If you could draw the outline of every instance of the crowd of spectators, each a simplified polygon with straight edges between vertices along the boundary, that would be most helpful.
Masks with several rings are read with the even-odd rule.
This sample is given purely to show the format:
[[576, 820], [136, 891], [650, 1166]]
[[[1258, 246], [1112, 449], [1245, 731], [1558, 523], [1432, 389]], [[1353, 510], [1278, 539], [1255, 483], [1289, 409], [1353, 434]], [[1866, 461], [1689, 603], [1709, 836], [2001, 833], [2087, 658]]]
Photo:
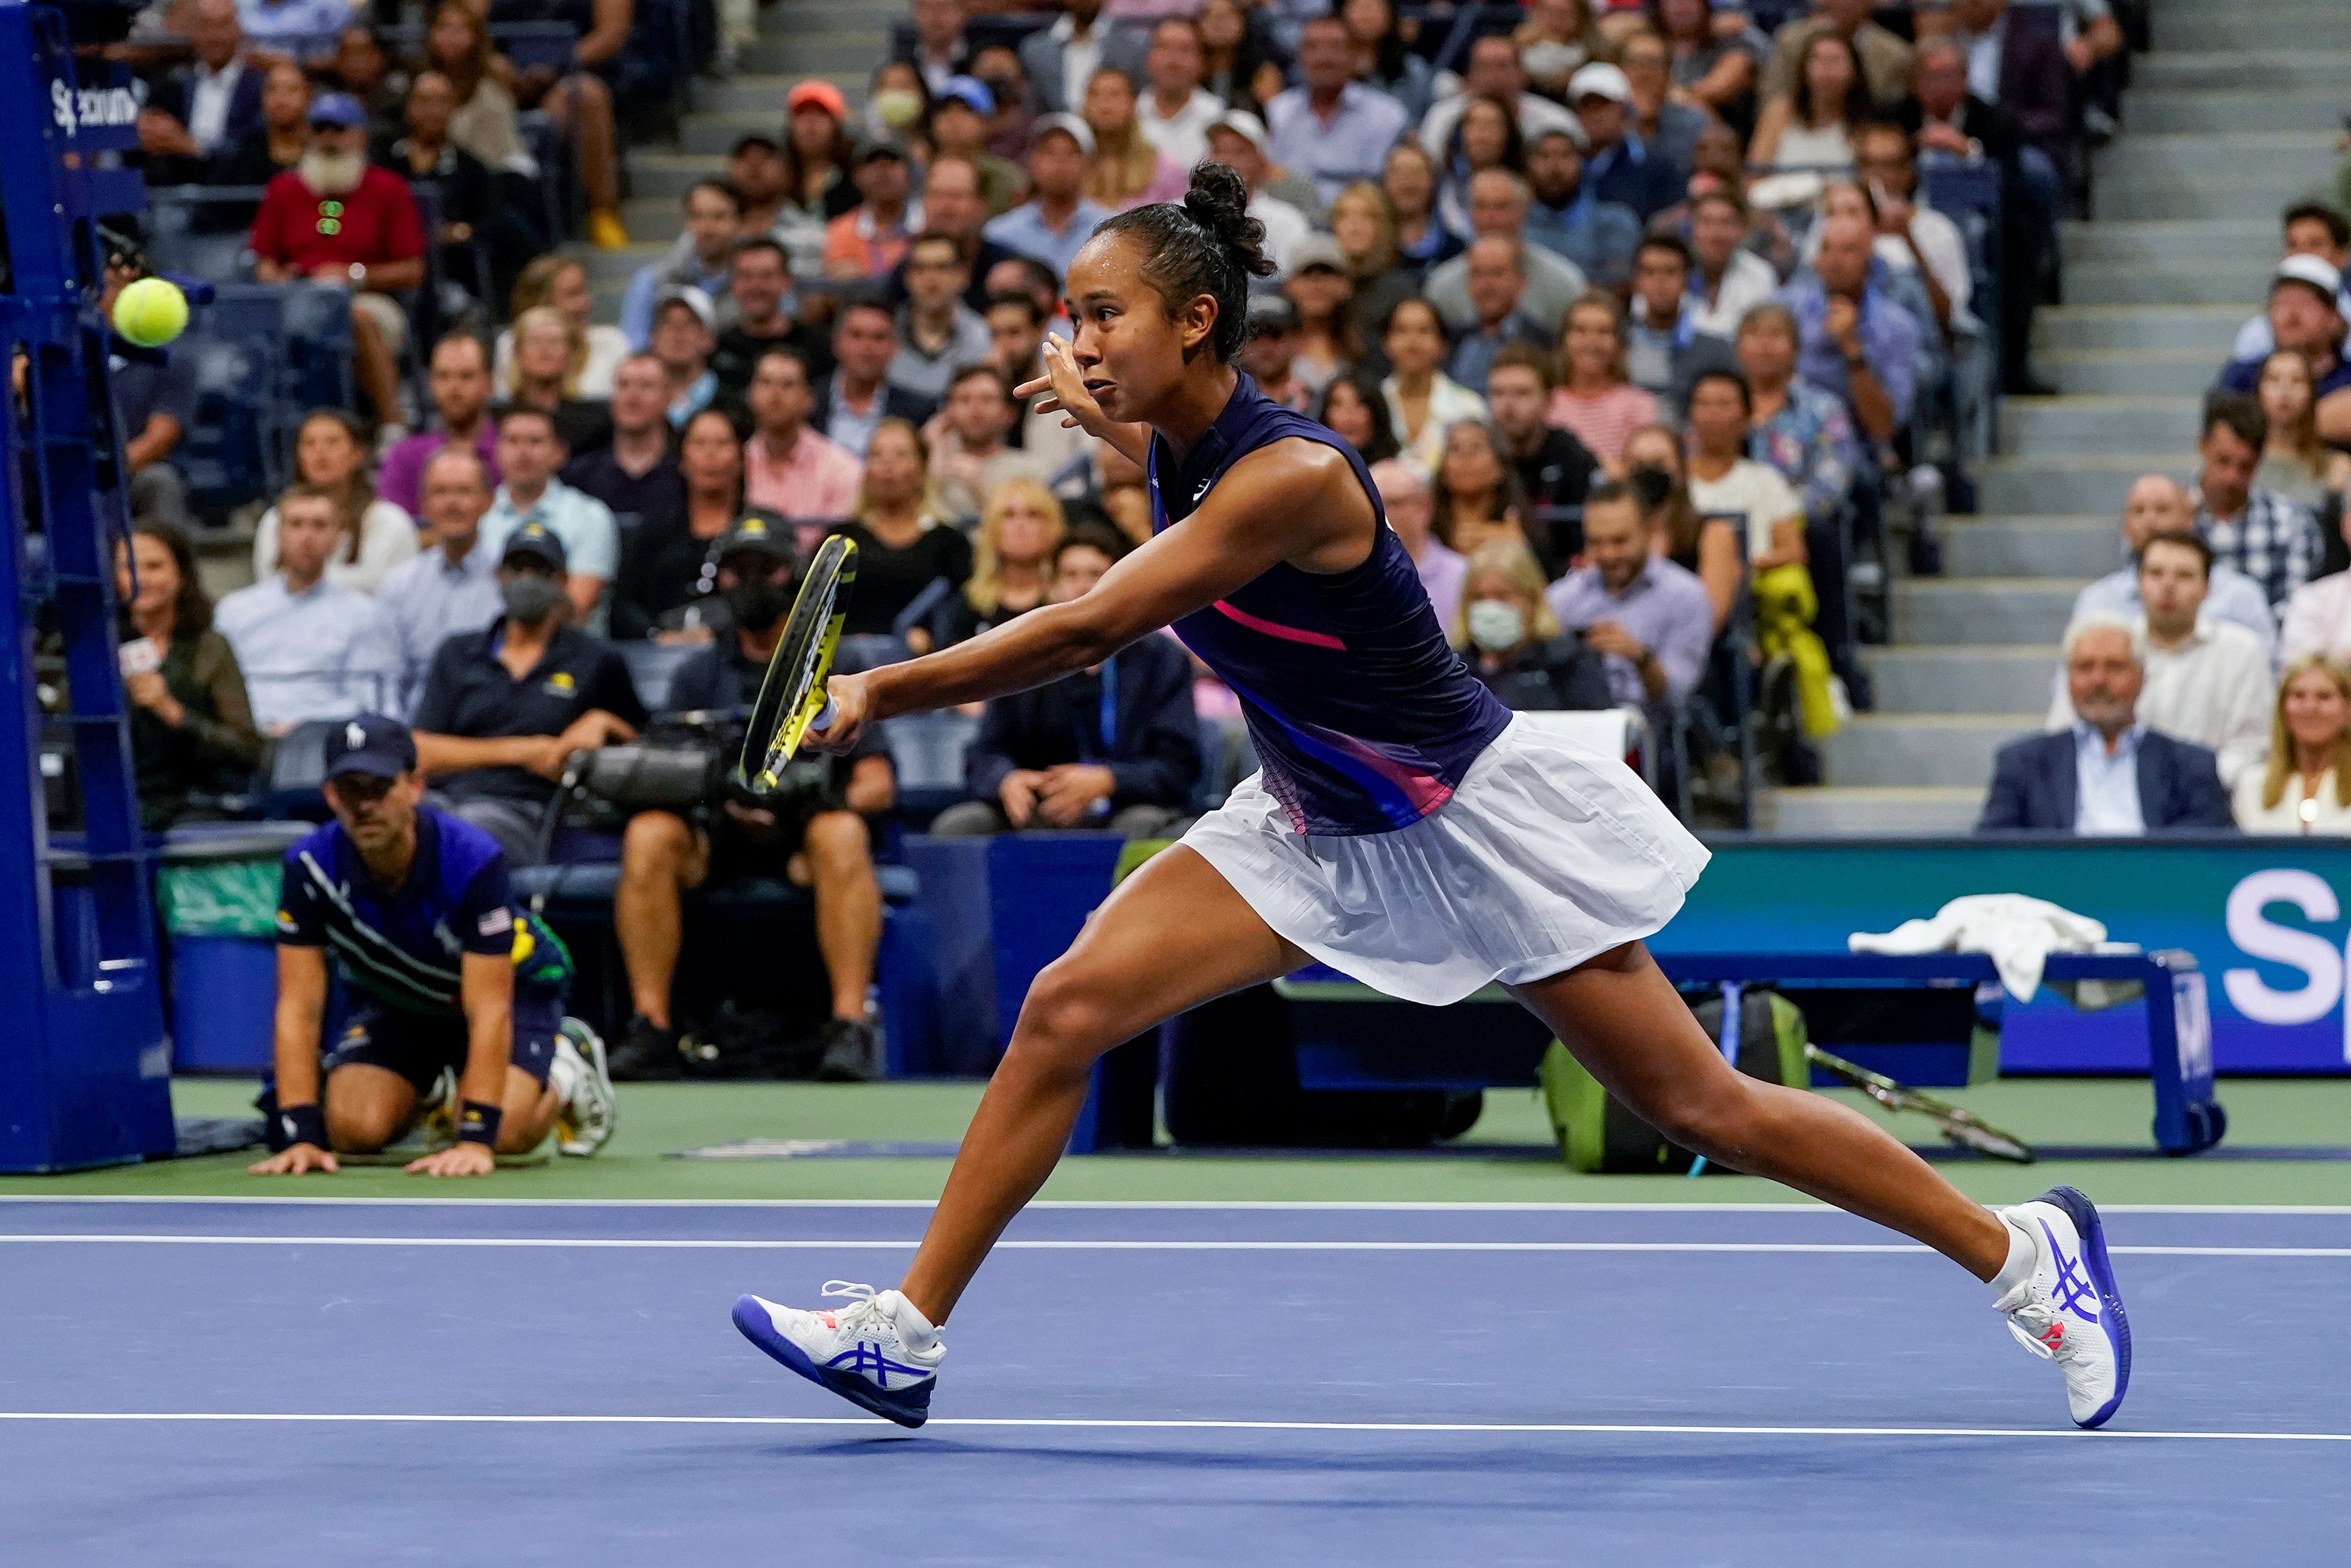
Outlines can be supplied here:
[[2189, 828], [2338, 834], [2351, 830], [2351, 770], [2336, 765], [2351, 733], [2351, 542], [2346, 542], [2345, 499], [2351, 475], [2351, 368], [2343, 361], [2346, 322], [2342, 262], [2351, 258], [2351, 220], [2322, 203], [2297, 203], [2282, 214], [2283, 254], [2273, 269], [2263, 312], [2244, 323], [2202, 406], [2192, 486], [2163, 474], [2142, 475], [2126, 491], [2120, 527], [2126, 564], [2081, 591], [2074, 605], [2044, 733], [2002, 750], [1980, 828], [2131, 834]]
[[[501, 30], [547, 11], [447, 0], [408, 22], [340, 11], [298, 37], [260, 0], [169, 0], [128, 46], [146, 81], [140, 132], [150, 185], [220, 187], [253, 280], [348, 296], [354, 402], [304, 416], [253, 547], [257, 582], [206, 610], [188, 566], [189, 504], [171, 465], [193, 415], [187, 388], [124, 364], [115, 379], [140, 520], [133, 622], [159, 656], [132, 695], [151, 818], [203, 815], [275, 737], [371, 708], [410, 719], [431, 786], [526, 864], [542, 854], [565, 758], [639, 734], [653, 706], [726, 706], [771, 641], [793, 564], [834, 531], [861, 547], [849, 631], [856, 658], [898, 659], [967, 637], [1087, 585], [1151, 531], [1144, 475], [1035, 405], [1043, 337], [1068, 330], [1060, 282], [1097, 222], [1180, 192], [1196, 159], [1237, 171], [1278, 267], [1254, 294], [1243, 364], [1268, 393], [1323, 422], [1367, 461], [1443, 624], [1478, 675], [1517, 708], [1635, 707], [1688, 756], [1681, 800], [1718, 798], [1750, 691], [1782, 706], [1781, 779], [1808, 782], [1813, 740], [1865, 702], [1851, 569], [1924, 472], [1959, 498], [1995, 392], [2039, 392], [2026, 353], [2119, 37], [2104, 2], [1824, 0], [1793, 18], [1706, 0], [1486, 7], [1464, 28], [1380, 1], [1017, 5], [918, 0], [858, 103], [828, 80], [803, 80], [683, 194], [678, 238], [604, 298], [566, 241], [625, 245], [618, 202], [629, 127], [691, 62], [636, 46], [664, 0], [578, 5], [569, 62], [517, 68]], [[2132, 565], [2085, 592], [2050, 719], [2071, 750], [2004, 758], [1986, 826], [2114, 827], [2132, 779], [2179, 776], [2136, 812], [2148, 828], [2205, 819], [2336, 821], [2325, 713], [2340, 724], [2351, 622], [2338, 542], [2351, 441], [2351, 366], [2341, 356], [2351, 224], [2314, 204], [2294, 209], [2266, 311], [2243, 329], [2204, 420], [2195, 487], [2142, 480], [2123, 519]], [[949, 833], [1093, 826], [1163, 832], [1210, 800], [1230, 693], [1160, 643], [979, 713]], [[739, 857], [812, 887], [845, 1057], [857, 1054], [875, 922], [863, 819], [897, 800], [887, 755], [819, 779], [808, 811], [763, 822], [744, 800], [625, 835], [637, 1061], [666, 1062], [679, 901]], [[747, 39], [720, 25], [716, 66]]]

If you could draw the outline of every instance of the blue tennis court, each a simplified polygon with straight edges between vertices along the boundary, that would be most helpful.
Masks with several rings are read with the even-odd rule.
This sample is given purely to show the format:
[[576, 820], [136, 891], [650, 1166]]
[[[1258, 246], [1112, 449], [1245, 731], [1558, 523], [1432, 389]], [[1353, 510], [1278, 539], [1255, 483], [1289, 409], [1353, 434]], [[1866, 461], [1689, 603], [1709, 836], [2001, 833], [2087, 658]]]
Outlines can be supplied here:
[[927, 1217], [927, 1205], [32, 1200], [0, 1202], [0, 1495], [11, 1563], [559, 1563], [585, 1567], [874, 1552], [898, 1563], [1958, 1563], [2022, 1548], [2042, 1562], [2340, 1563], [2351, 1541], [2351, 1384], [2339, 1328], [2351, 1276], [2351, 1210], [2111, 1210], [2138, 1352], [2131, 1401], [2105, 1433], [2074, 1432], [2054, 1375], [2013, 1346], [1984, 1293], [1932, 1255], [1832, 1210], [1814, 1207], [1042, 1206], [1024, 1214], [957, 1313], [932, 1424], [914, 1434], [865, 1416], [778, 1369], [737, 1336], [726, 1312], [744, 1290], [807, 1303], [828, 1277], [893, 1282]]

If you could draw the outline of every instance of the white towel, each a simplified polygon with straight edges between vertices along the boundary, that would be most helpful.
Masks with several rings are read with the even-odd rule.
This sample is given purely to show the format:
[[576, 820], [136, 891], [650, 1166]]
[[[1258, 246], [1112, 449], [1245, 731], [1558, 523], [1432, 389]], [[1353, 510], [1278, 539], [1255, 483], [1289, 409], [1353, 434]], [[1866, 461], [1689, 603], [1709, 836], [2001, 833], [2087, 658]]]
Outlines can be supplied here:
[[2030, 1001], [2040, 987], [2046, 957], [2054, 951], [2109, 950], [2104, 924], [2044, 901], [2017, 894], [1966, 895], [1951, 900], [1928, 919], [1911, 919], [1888, 934], [1854, 933], [1847, 938], [1852, 951], [1887, 954], [1917, 954], [1942, 951], [1977, 952], [1991, 956], [2005, 989], [2020, 1002]]

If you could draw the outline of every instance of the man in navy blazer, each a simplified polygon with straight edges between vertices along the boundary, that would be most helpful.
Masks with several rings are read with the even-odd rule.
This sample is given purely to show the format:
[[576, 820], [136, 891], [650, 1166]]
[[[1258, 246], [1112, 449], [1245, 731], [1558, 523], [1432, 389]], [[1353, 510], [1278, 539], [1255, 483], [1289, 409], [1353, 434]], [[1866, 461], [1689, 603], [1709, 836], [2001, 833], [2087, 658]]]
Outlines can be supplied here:
[[262, 63], [246, 59], [234, 0], [199, 0], [190, 10], [186, 27], [196, 59], [155, 81], [142, 106], [139, 125], [147, 183], [152, 185], [192, 183], [201, 179], [203, 161], [235, 147], [247, 131], [260, 123], [262, 89], [267, 71]]
[[2135, 623], [2117, 616], [2092, 616], [2070, 628], [2065, 643], [2066, 682], [2078, 720], [2070, 729], [2016, 741], [2001, 750], [1978, 831], [2020, 831], [2130, 837], [2181, 830], [2231, 830], [2233, 823], [2212, 750], [2150, 730], [2137, 721], [2135, 709], [2145, 677]]

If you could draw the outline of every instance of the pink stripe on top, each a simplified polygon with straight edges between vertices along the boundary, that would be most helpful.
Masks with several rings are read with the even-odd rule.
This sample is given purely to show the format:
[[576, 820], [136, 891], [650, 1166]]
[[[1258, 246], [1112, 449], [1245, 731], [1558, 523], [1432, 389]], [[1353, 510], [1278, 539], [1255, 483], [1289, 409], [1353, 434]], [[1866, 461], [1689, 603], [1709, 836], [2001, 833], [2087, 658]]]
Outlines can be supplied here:
[[1337, 636], [1279, 624], [1242, 611], [1219, 599], [1213, 607], [1228, 618], [1253, 630], [1284, 640], [1345, 652], [1346, 644]]

